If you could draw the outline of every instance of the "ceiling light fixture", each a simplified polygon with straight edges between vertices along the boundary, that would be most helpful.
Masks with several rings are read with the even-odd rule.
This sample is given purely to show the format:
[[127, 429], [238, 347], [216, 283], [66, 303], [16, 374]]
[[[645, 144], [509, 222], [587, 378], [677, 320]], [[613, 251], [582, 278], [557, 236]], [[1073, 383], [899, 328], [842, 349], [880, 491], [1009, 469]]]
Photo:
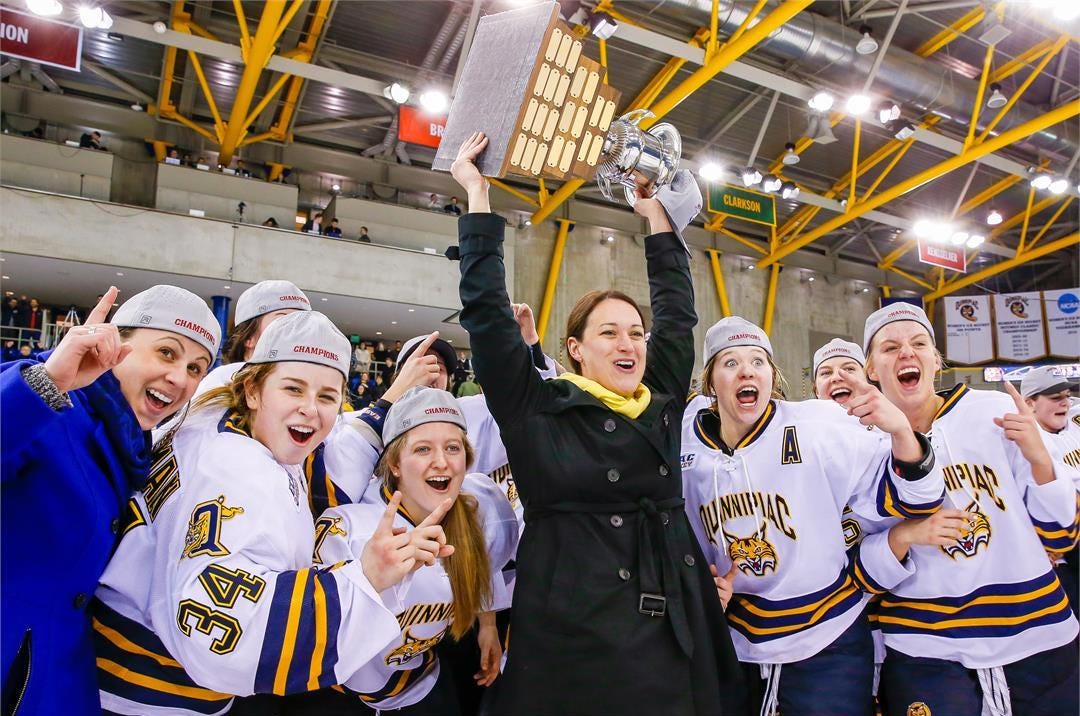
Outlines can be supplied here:
[[991, 208], [986, 217], [986, 222], [988, 225], [995, 226], [1002, 223], [1003, 219], [1003, 215], [995, 208]]
[[722, 166], [714, 162], [706, 162], [699, 167], [698, 174], [701, 178], [707, 181], [718, 181], [722, 178], [723, 172]]
[[760, 172], [751, 166], [741, 170], [741, 178], [745, 187], [750, 187], [761, 183], [763, 178]]
[[619, 25], [613, 16], [605, 12], [594, 12], [590, 20], [590, 27], [592, 34], [599, 39], [606, 40], [613, 36], [618, 29]]
[[991, 93], [986, 102], [986, 106], [993, 109], [997, 109], [1007, 104], [1008, 99], [1002, 92], [1000, 83], [991, 83], [990, 87]]
[[785, 153], [782, 158], [782, 163], [789, 166], [795, 165], [799, 163], [801, 159], [799, 155], [796, 151], [796, 145], [790, 141], [785, 144]]
[[164, 34], [169, 29], [165, 22], [158, 20], [153, 23], [152, 28], [156, 34]]
[[419, 101], [422, 108], [426, 111], [433, 114], [439, 114], [445, 111], [449, 103], [449, 100], [446, 94], [440, 90], [434, 89], [430, 89], [420, 94]]
[[780, 190], [781, 197], [784, 199], [795, 199], [799, 196], [800, 190], [798, 186], [792, 182], [786, 181], [782, 183]]
[[859, 93], [849, 97], [845, 105], [848, 113], [854, 116], [860, 116], [864, 114], [870, 109], [871, 103], [871, 98], [864, 94]]
[[861, 55], [867, 55], [875, 53], [879, 49], [879, 45], [872, 35], [872, 28], [867, 25], [862, 25], [859, 29], [861, 36], [855, 47], [857, 53]]
[[130, 105], [130, 108], [134, 111], [138, 112], [142, 112], [145, 108], [137, 101]]
[[894, 102], [886, 102], [879, 106], [878, 113], [879, 122], [884, 125], [900, 118], [901, 112], [899, 105]]
[[887, 125], [887, 129], [892, 132], [895, 139], [904, 141], [912, 137], [915, 133], [916, 129], [914, 125], [909, 122], [898, 120], [893, 120]]
[[835, 101], [834, 95], [826, 91], [818, 91], [808, 101], [808, 105], [812, 110], [820, 112], [826, 112], [831, 109]]
[[100, 29], [107, 30], [112, 27], [113, 21], [110, 15], [100, 5], [85, 5], [80, 7], [78, 11], [80, 20], [83, 26], [89, 29]]
[[1048, 188], [1051, 193], [1057, 195], [1061, 195], [1068, 189], [1069, 183], [1067, 178], [1063, 177], [1056, 177], [1049, 183]]
[[970, 249], [976, 248], [980, 245], [985, 242], [985, 236], [978, 234], [972, 234], [968, 239], [966, 243], [966, 247]]
[[49, 17], [59, 15], [63, 10], [63, 5], [57, 0], [26, 0], [26, 8], [36, 15]]
[[773, 174], [766, 174], [761, 181], [761, 187], [763, 191], [770, 193], [776, 192], [781, 188], [783, 181], [781, 178]]
[[411, 93], [407, 86], [397, 82], [395, 82], [383, 88], [383, 96], [393, 101], [398, 104], [402, 104], [408, 101]]
[[949, 239], [949, 242], [954, 245], [959, 246], [965, 244], [970, 237], [970, 232], [960, 230], [952, 233]]
[[1050, 175], [1031, 165], [1027, 170], [1030, 177], [1030, 186], [1038, 190], [1045, 189], [1049, 187], [1053, 179]]
[[928, 238], [932, 232], [933, 222], [925, 219], [917, 220], [913, 225], [912, 230], [916, 237], [921, 238]]

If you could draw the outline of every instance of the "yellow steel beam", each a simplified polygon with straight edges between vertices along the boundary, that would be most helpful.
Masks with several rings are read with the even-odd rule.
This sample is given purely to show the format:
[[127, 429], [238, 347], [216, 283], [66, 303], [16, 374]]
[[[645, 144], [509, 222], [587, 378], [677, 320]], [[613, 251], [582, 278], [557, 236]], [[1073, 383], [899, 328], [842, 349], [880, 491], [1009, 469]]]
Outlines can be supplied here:
[[848, 202], [846, 209], [848, 213], [853, 212], [855, 208], [858, 171], [858, 166], [861, 131], [861, 117], [856, 117], [854, 137], [851, 159], [851, 169], [849, 173], [850, 178]]
[[991, 71], [992, 62], [995, 49], [995, 45], [991, 44], [987, 46], [984, 58], [984, 62], [969, 123], [968, 130], [963, 145], [965, 151], [971, 146], [973, 142], [985, 91]]
[[270, 168], [267, 176], [267, 182], [274, 182], [280, 177], [288, 166], [277, 162], [267, 162], [267, 166]]
[[[794, 142], [795, 146], [794, 153], [799, 156], [814, 143], [814, 139], [809, 137], [801, 137]], [[784, 167], [783, 160], [786, 153], [786, 147], [773, 161], [769, 168], [769, 173], [781, 173]], [[830, 126], [834, 127], [847, 115], [839, 113], [833, 113], [830, 117]]]
[[978, 24], [985, 17], [986, 9], [980, 6], [970, 11], [915, 50], [915, 54], [924, 58], [935, 53], [958, 37], [964, 32]]
[[[664, 66], [650, 81], [634, 100], [626, 106], [625, 110], [641, 108], [649, 108], [656, 98], [677, 74], [680, 69], [685, 65], [686, 60], [679, 57], [671, 57]], [[686, 43], [694, 47], [701, 47], [706, 44], [709, 37], [709, 29], [699, 28], [694, 36]]]
[[245, 119], [245, 129], [241, 138], [243, 139], [255, 121], [266, 107], [278, 94], [282, 89], [287, 81], [291, 80], [291, 76], [286, 74], [281, 74], [274, 83], [263, 96], [260, 101]]
[[276, 37], [281, 37], [293, 19], [300, 8], [307, 0], [293, 0], [280, 20], [275, 30]]
[[544, 340], [552, 309], [555, 292], [562, 263], [568, 234], [573, 222], [565, 219], [560, 219], [551, 261], [537, 325], [537, 332], [542, 344]]
[[241, 36], [241, 42], [240, 44], [242, 56], [246, 62], [248, 52], [252, 43], [249, 27], [244, 12], [241, 0], [233, 0], [234, 8]]
[[891, 172], [907, 152], [914, 144], [914, 137], [911, 137], [904, 141], [899, 150], [895, 152], [891, 161], [882, 171], [863, 195], [859, 201], [862, 202], [868, 199]]
[[[767, 0], [759, 0], [741, 24], [729, 38], [725, 46], [738, 39], [745, 32], [760, 13]], [[713, 4], [715, 8], [716, 3]], [[713, 32], [716, 32], [714, 28]]]
[[714, 227], [706, 226], [705, 228], [722, 234], [743, 245], [763, 255], [767, 254], [766, 249], [739, 235], [724, 227], [718, 225]]
[[1017, 255], [1023, 252], [1032, 213], [1032, 207], [1034, 202], [1034, 198], [1036, 190], [1034, 186], [1029, 188], [1026, 210], [1023, 215], [1023, 220], [1020, 238], [1017, 249]]
[[945, 175], [982, 157], [1042, 130], [1080, 115], [1080, 101], [1069, 103], [987, 140], [958, 155], [954, 156], [911, 177], [870, 198], [854, 210], [832, 218], [794, 241], [786, 243], [758, 262], [759, 267], [767, 266], [872, 210], [928, 182]]
[[201, 64], [195, 52], [188, 50], [189, 61], [194, 69], [199, 84], [212, 115], [218, 144], [221, 142], [224, 136], [224, 125], [215, 100], [212, 94]]
[[981, 133], [976, 141], [983, 141], [1019, 99], [1037, 77], [1041, 74], [1048, 64], [1068, 42], [1070, 37], [1068, 34], [1062, 34], [1045, 54], [1042, 59], [1020, 86], [1014, 90], [1007, 102], [998, 112]]
[[509, 185], [498, 179], [490, 178], [487, 180], [494, 186], [506, 192], [527, 203], [538, 207], [540, 204], [536, 199], [521, 191]]
[[1043, 227], [1027, 245], [1028, 250], [1033, 249], [1036, 245], [1054, 224], [1061, 215], [1071, 204], [1075, 198], [1070, 196], [1067, 200], [1063, 202]]
[[218, 143], [218, 138], [211, 132], [202, 126], [185, 117], [174, 111], [168, 114], [162, 113], [163, 116], [178, 122], [204, 137], [213, 143]]
[[892, 289], [891, 285], [887, 284], [878, 285], [882, 292], [882, 296], [885, 298], [890, 298]]
[[717, 50], [719, 46], [718, 35], [719, 0], [712, 0], [712, 6], [710, 16], [709, 40], [705, 56], [707, 61]]
[[544, 178], [538, 178], [538, 195], [539, 205], [546, 201], [549, 195]]
[[[319, 0], [304, 39], [290, 54], [291, 58], [303, 62], [310, 62], [328, 17], [332, 0]], [[291, 79], [276, 120], [270, 130], [273, 138], [282, 141], [286, 139], [287, 130], [294, 116], [304, 82], [304, 78], [295, 76]]]
[[[176, 109], [171, 100], [171, 95], [175, 72], [177, 48], [173, 46], [168, 46], [165, 51], [164, 62], [158, 96], [158, 108], [160, 116], [167, 116]], [[170, 14], [170, 24], [173, 30], [187, 32], [190, 15], [184, 12], [184, 2], [174, 2]]]
[[978, 272], [964, 276], [946, 284], [924, 296], [924, 300], [933, 300], [952, 293], [960, 289], [1049, 254], [1080, 244], [1080, 231], [1036, 248], [1030, 249], [1010, 259], [997, 263]]
[[284, 0], [268, 0], [262, 7], [262, 14], [245, 60], [245, 68], [237, 87], [224, 138], [219, 148], [219, 164], [228, 165], [238, 147], [242, 135], [247, 128], [245, 123], [261, 74], [274, 52], [279, 22], [285, 9]]
[[901, 276], [918, 285], [922, 286], [928, 290], [934, 290], [934, 285], [920, 278], [902, 270], [894, 267], [889, 267], [888, 270]]
[[720, 252], [711, 249], [706, 252], [710, 255], [710, 260], [714, 281], [723, 317], [728, 317], [732, 315], [729, 304], [720, 259]]
[[747, 30], [737, 39], [728, 43], [712, 58], [651, 107], [654, 116], [643, 119], [639, 124], [643, 129], [649, 128], [733, 62], [750, 50], [793, 17], [811, 4], [812, 0], [788, 0], [778, 6], [753, 27]]
[[531, 220], [533, 224], [538, 224], [548, 217], [553, 211], [571, 196], [586, 182], [582, 179], [573, 179], [563, 183], [547, 200], [532, 215]]
[[152, 145], [154, 152], [156, 161], [161, 162], [166, 158], [169, 146], [173, 146], [171, 143], [160, 140], [146, 140]]
[[602, 38], [598, 40], [599, 52], [599, 61], [601, 66], [606, 70], [608, 66], [607, 61], [607, 47], [605, 39]]
[[768, 286], [762, 328], [768, 336], [771, 332], [771, 328], [775, 307], [778, 278], [781, 267], [779, 263], [772, 263]]
[[218, 41], [218, 37], [211, 32], [192, 20], [189, 19], [186, 24], [192, 33], [207, 39]]
[[991, 80], [998, 82], [1008, 77], [1041, 58], [1055, 42], [1051, 38], [1038, 43], [1008, 62], [1000, 66], [993, 74]]

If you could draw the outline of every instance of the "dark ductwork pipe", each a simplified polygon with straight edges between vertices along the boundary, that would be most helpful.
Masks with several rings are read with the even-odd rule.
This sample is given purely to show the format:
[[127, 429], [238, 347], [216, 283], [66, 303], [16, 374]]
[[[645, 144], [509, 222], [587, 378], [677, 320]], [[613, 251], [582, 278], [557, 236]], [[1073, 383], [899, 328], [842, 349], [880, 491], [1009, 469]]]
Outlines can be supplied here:
[[[860, 88], [873, 63], [875, 55], [858, 55], [854, 48], [860, 37], [857, 31], [813, 12], [801, 12], [757, 46], [756, 51], [790, 63], [836, 88]], [[891, 46], [884, 57], [872, 87], [873, 92], [908, 107], [939, 115], [966, 131], [979, 83], [907, 51]], [[1019, 145], [1039, 154], [1054, 154], [1066, 161], [1076, 152], [1078, 145], [1076, 125], [1069, 122], [1032, 135]], [[665, 0], [652, 12], [672, 20], [708, 26], [712, 9], [712, 0]], [[750, 11], [751, 4], [720, 0], [718, 26], [721, 35], [730, 34], [739, 27]], [[1040, 109], [1020, 100], [1015, 105], [995, 128], [995, 135], [1043, 114]], [[995, 116], [996, 111], [983, 107], [980, 111], [979, 129]], [[777, 2], [772, 2], [760, 13], [762, 18]]]

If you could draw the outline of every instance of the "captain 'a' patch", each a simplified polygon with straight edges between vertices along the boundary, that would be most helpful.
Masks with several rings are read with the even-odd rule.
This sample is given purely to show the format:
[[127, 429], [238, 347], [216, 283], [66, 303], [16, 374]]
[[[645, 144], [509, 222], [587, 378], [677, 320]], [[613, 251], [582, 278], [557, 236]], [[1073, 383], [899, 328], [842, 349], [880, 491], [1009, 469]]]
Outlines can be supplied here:
[[767, 540], [767, 523], [762, 523], [760, 527], [748, 537], [740, 537], [729, 534], [726, 530], [722, 529], [723, 536], [728, 546], [728, 553], [731, 560], [743, 573], [758, 576], [764, 576], [770, 570], [775, 572], [778, 558], [774, 546]]
[[802, 462], [796, 428], [794, 425], [788, 425], [784, 429], [781, 452], [781, 465], [797, 464]]
[[954, 544], [941, 546], [942, 551], [955, 560], [959, 557], [974, 557], [978, 552], [980, 545], [988, 548], [991, 535], [991, 527], [988, 518], [980, 510], [978, 503], [973, 501], [964, 510], [975, 515], [962, 531], [960, 536]]

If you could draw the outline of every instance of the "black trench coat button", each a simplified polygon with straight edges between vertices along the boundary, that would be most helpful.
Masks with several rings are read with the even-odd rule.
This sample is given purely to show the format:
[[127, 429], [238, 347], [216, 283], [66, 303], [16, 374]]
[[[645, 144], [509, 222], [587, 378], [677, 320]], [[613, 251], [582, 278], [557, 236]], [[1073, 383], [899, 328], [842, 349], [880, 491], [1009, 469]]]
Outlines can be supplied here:
[[630, 579], [631, 575], [630, 571], [625, 568], [620, 568], [618, 571], [618, 575], [621, 580], [626, 581]]
[[669, 468], [665, 465], [659, 465], [659, 474], [664, 477], [669, 476]]
[[695, 560], [693, 556], [689, 554], [684, 556], [683, 560], [686, 565], [691, 567], [695, 565]]
[[614, 432], [616, 428], [616, 423], [613, 418], [609, 418], [605, 420], [603, 427], [604, 430], [609, 433]]
[[670, 521], [670, 514], [666, 511], [662, 511], [660, 514], [660, 518], [663, 525], [668, 525]]
[[670, 423], [670, 419], [668, 414], [664, 414], [662, 422], [665, 427], [668, 427]]
[[616, 469], [613, 468], [608, 470], [607, 475], [608, 480], [613, 483], [618, 481], [621, 477], [620, 472]]
[[114, 518], [111, 522], [110, 528], [113, 534], [118, 534], [120, 527], [120, 522], [119, 518]]
[[73, 600], [73, 604], [74, 608], [80, 610], [84, 609], [87, 603], [88, 599], [85, 593], [78, 593]]
[[610, 517], [610, 523], [612, 526], [617, 528], [622, 526], [624, 522], [623, 518], [619, 515], [615, 514]]

